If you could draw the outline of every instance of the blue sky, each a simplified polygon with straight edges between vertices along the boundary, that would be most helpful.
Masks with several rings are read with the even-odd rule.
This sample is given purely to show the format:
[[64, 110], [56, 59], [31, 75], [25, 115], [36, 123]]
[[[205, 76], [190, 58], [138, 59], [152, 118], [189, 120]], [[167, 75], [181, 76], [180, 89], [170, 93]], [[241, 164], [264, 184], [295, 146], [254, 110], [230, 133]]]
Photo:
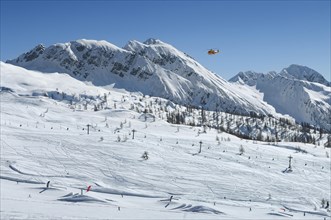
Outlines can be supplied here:
[[[159, 39], [174, 46], [180, 50], [189, 54], [207, 68], [215, 72], [224, 78], [229, 79], [240, 71], [252, 70], [259, 72], [265, 72], [274, 70], [278, 72], [291, 64], [301, 64], [312, 68], [323, 74], [326, 79], [330, 81], [330, 0], [322, 1], [225, 1], [137, 1], [42, 1], [5, 1], [1, 0], [1, 61], [12, 59], [29, 50], [40, 42], [47, 46], [55, 43], [66, 42], [83, 38], [87, 39], [106, 40], [122, 48], [130, 40], [144, 41], [151, 37]], [[206, 55], [209, 48], [217, 48], [221, 50], [220, 54], [213, 56]]]

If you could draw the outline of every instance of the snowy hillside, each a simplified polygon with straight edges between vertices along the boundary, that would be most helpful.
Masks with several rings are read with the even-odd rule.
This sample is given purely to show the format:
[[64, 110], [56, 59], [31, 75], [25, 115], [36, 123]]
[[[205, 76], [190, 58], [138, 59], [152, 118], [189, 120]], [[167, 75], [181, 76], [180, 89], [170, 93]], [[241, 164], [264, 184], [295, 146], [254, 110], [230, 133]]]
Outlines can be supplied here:
[[236, 82], [237, 85], [245, 85], [255, 91], [256, 90], [263, 94], [263, 100], [274, 107], [278, 113], [290, 115], [299, 122], [305, 122], [319, 126], [330, 131], [331, 129], [331, 121], [330, 117], [331, 113], [331, 90], [330, 83], [325, 80], [322, 75], [318, 74], [317, 72], [306, 67], [296, 65], [292, 65], [289, 67], [284, 69], [278, 74], [275, 72], [270, 72], [266, 74], [260, 73], [256, 73], [251, 71], [245, 72], [241, 72], [231, 79], [230, 82]]
[[[274, 144], [256, 141], [243, 140], [227, 133], [201, 127], [169, 124], [161, 118], [170, 111], [178, 111], [178, 106], [167, 100], [111, 88], [103, 88], [85, 84], [65, 74], [52, 73], [46, 74], [28, 70], [8, 64], [1, 63], [1, 174], [0, 215], [1, 219], [254, 219], [330, 219], [330, 209], [326, 207], [330, 196], [330, 148], [309, 144], [282, 142]], [[143, 113], [151, 101], [159, 104], [154, 107], [152, 113]], [[321, 141], [325, 142], [327, 136], [323, 135]]]
[[170, 45], [159, 40], [154, 39], [150, 39], [143, 43], [136, 41], [131, 41], [122, 49], [105, 41], [83, 40], [79, 40], [61, 44], [56, 44], [46, 48], [41, 45], [13, 60], [6, 62], [32, 70], [37, 70], [43, 72], [62, 72], [67, 73], [80, 80], [88, 81], [97, 86], [107, 86], [111, 85], [132, 92], [142, 92], [143, 94], [161, 97], [175, 102], [179, 104], [191, 105], [213, 110], [217, 109], [222, 111], [248, 115], [251, 111], [265, 115], [270, 114], [277, 115], [273, 107], [267, 104], [263, 100], [254, 98], [259, 96], [258, 92], [248, 92], [248, 90], [238, 88], [205, 68], [189, 56]]

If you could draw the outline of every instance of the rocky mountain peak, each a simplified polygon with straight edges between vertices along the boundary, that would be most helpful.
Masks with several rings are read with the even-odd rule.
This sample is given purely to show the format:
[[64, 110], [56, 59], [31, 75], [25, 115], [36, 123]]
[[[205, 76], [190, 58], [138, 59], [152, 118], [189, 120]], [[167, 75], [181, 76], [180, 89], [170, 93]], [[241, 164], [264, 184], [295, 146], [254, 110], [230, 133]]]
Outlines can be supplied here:
[[293, 64], [288, 67], [283, 69], [279, 74], [285, 77], [288, 77], [294, 79], [303, 80], [311, 82], [315, 82], [323, 84], [327, 86], [331, 86], [331, 83], [326, 80], [321, 74], [314, 70], [306, 66], [295, 64]]
[[152, 38], [147, 39], [146, 41], [142, 42], [147, 45], [154, 45], [161, 44], [165, 44], [165, 43], [158, 39]]
[[45, 51], [45, 48], [43, 44], [38, 44], [38, 45], [28, 52], [23, 54], [22, 56], [22, 60], [23, 59], [27, 62], [31, 61], [35, 59], [41, 54]]

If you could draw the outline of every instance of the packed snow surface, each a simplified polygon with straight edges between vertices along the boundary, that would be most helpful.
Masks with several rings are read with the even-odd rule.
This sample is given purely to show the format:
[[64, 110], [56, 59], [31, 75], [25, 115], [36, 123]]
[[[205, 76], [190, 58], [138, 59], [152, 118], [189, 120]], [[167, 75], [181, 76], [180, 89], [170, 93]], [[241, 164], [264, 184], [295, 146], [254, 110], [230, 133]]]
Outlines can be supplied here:
[[[309, 144], [280, 142], [276, 144], [243, 140], [226, 133], [219, 133], [213, 129], [209, 129], [204, 133], [202, 128], [169, 124], [160, 118], [142, 114], [130, 109], [131, 104], [142, 105], [154, 99], [124, 91], [87, 85], [64, 74], [44, 74], [1, 63], [1, 193], [0, 219], [284, 219], [330, 219], [330, 212], [321, 206], [322, 199], [330, 199], [330, 157], [331, 150]], [[89, 97], [92, 101], [99, 96], [103, 97], [106, 92], [109, 108], [94, 112], [90, 105], [87, 109], [70, 108], [72, 104], [65, 97]], [[289, 156], [293, 157], [291, 162], [292, 172], [288, 172]], [[146, 150], [148, 158], [141, 158]], [[244, 151], [242, 155], [239, 150], [242, 145]]]

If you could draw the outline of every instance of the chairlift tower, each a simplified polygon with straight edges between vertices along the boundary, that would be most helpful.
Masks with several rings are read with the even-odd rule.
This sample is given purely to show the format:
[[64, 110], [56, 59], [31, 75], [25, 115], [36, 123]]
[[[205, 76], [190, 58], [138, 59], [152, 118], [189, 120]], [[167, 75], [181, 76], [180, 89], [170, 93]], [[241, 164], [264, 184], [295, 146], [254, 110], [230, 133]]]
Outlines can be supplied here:
[[292, 166], [291, 165], [292, 159], [293, 157], [291, 155], [287, 158], [289, 158], [289, 167], [287, 167], [291, 170], [292, 170]]

